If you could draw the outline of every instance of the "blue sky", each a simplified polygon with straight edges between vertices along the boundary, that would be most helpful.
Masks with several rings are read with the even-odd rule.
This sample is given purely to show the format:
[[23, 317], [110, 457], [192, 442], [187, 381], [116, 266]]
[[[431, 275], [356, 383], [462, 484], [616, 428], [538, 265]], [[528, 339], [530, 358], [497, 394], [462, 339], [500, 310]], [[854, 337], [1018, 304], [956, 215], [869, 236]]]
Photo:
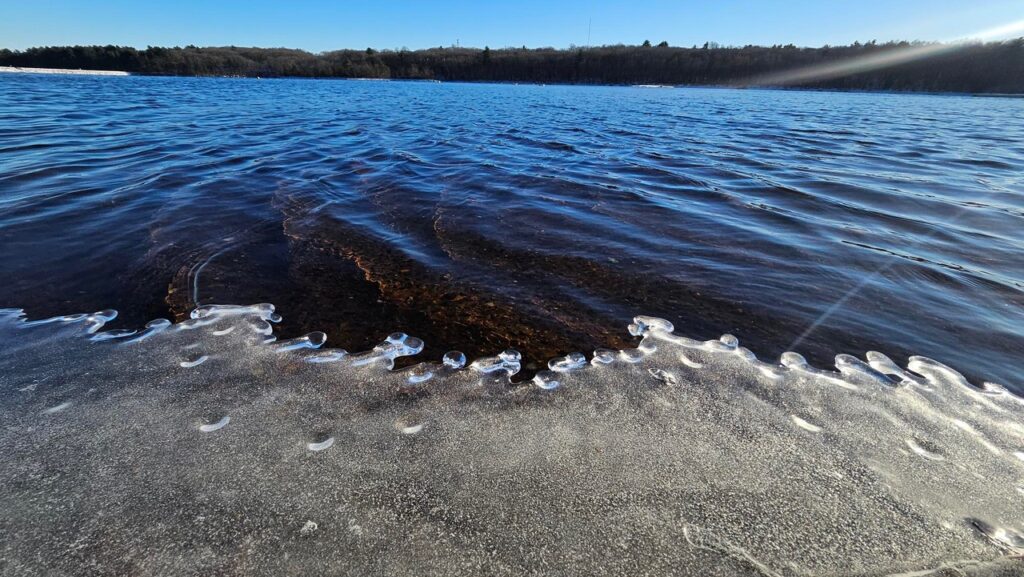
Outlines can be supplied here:
[[316, 52], [338, 48], [419, 48], [459, 43], [464, 46], [553, 46], [586, 45], [590, 23], [590, 44], [639, 43], [645, 39], [685, 46], [712, 41], [727, 45], [792, 43], [805, 46], [894, 39], [947, 40], [1024, 18], [1024, 0], [780, 0], [776, 1], [732, 0], [636, 0], [625, 2], [594, 0], [526, 0], [498, 3], [481, 0], [411, 1], [384, 0], [368, 1], [313, 0], [284, 2], [223, 0], [132, 1], [0, 0], [0, 47], [19, 49], [40, 45], [86, 44], [157, 45], [221, 45], [298, 47]]

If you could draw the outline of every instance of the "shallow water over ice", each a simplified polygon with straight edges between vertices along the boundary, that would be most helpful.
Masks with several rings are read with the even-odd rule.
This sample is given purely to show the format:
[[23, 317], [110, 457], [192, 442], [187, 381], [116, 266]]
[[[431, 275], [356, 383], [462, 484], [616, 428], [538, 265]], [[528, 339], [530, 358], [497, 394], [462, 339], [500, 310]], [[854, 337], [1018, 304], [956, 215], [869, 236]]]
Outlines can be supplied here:
[[422, 340], [398, 333], [361, 354], [326, 348], [324, 333], [277, 342], [271, 323], [280, 319], [270, 305], [199, 308], [182, 324], [155, 322], [140, 330], [103, 331], [113, 311], [31, 322], [10, 309], [0, 315], [0, 541], [4, 574], [192, 574], [585, 575], [888, 575], [1024, 574], [1018, 555], [1024, 550], [1024, 416], [1022, 400], [994, 383], [975, 387], [948, 366], [916, 356], [903, 368], [879, 353], [837, 356], [835, 370], [815, 368], [791, 352], [777, 362], [761, 362], [731, 334], [705, 343], [676, 335], [667, 320], [638, 316], [628, 330], [642, 339], [635, 348], [555, 358], [528, 383], [509, 383], [521, 360], [515, 350], [467, 363], [462, 353], [393, 371], [394, 360], [423, 350]]

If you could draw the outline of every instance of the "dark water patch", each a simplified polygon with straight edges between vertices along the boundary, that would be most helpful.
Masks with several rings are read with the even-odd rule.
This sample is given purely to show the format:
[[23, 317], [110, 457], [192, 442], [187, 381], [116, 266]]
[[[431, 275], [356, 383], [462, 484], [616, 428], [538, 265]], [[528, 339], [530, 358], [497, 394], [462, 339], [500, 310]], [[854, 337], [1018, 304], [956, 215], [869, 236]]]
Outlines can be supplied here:
[[950, 162], [967, 166], [1007, 170], [1018, 170], [1018, 167], [1008, 163], [995, 160], [979, 159], [952, 159]]

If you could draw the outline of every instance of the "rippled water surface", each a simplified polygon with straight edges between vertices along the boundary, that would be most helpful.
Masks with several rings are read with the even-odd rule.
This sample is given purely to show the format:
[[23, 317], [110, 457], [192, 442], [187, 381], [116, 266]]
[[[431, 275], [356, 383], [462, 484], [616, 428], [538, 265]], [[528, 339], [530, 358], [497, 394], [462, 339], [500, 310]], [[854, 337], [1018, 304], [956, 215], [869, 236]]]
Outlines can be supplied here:
[[730, 331], [763, 357], [793, 349], [822, 364], [838, 351], [880, 350], [896, 358], [915, 352], [954, 365], [973, 379], [1024, 387], [1024, 101], [953, 96], [336, 81], [72, 77], [0, 75], [0, 306], [24, 308], [33, 317], [117, 307], [123, 326], [137, 326], [154, 317], [184, 318], [196, 304], [273, 302], [284, 315], [284, 336], [323, 329], [334, 346], [364, 349], [396, 329], [424, 338], [429, 357], [457, 348], [474, 357], [511, 346], [522, 350], [528, 367], [569, 351], [628, 346], [620, 328], [637, 312], [665, 317], [690, 336], [711, 338]]

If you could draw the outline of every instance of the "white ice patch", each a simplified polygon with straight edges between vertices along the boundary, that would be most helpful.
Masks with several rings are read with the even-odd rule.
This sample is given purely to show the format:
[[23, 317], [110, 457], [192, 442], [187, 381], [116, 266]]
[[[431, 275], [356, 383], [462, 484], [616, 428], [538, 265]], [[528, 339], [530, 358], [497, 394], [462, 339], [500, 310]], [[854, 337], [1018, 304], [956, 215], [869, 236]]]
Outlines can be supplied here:
[[[324, 349], [323, 333], [268, 344], [279, 317], [271, 305], [200, 307], [186, 323], [153, 322], [141, 331], [100, 332], [111, 311], [27, 323], [17, 311], [0, 311], [0, 502], [4, 529], [3, 558], [25, 574], [117, 573], [184, 574], [224, 569], [256, 576], [340, 571], [349, 574], [540, 574], [844, 575], [1021, 574], [1024, 515], [1024, 403], [998, 384], [976, 389], [952, 368], [915, 356], [906, 370], [879, 353], [837, 356], [835, 370], [812, 367], [796, 352], [771, 362], [760, 361], [731, 335], [702, 343], [676, 334], [665, 320], [638, 316], [629, 330], [643, 339], [635, 349], [566, 355], [521, 384], [510, 382], [524, 360], [512, 349], [471, 363], [456, 352], [400, 370], [390, 370], [398, 357], [420, 353], [423, 341], [397, 332], [366, 353]], [[203, 357], [216, 358], [199, 369], [181, 370]], [[217, 422], [195, 422], [214, 408]]]

